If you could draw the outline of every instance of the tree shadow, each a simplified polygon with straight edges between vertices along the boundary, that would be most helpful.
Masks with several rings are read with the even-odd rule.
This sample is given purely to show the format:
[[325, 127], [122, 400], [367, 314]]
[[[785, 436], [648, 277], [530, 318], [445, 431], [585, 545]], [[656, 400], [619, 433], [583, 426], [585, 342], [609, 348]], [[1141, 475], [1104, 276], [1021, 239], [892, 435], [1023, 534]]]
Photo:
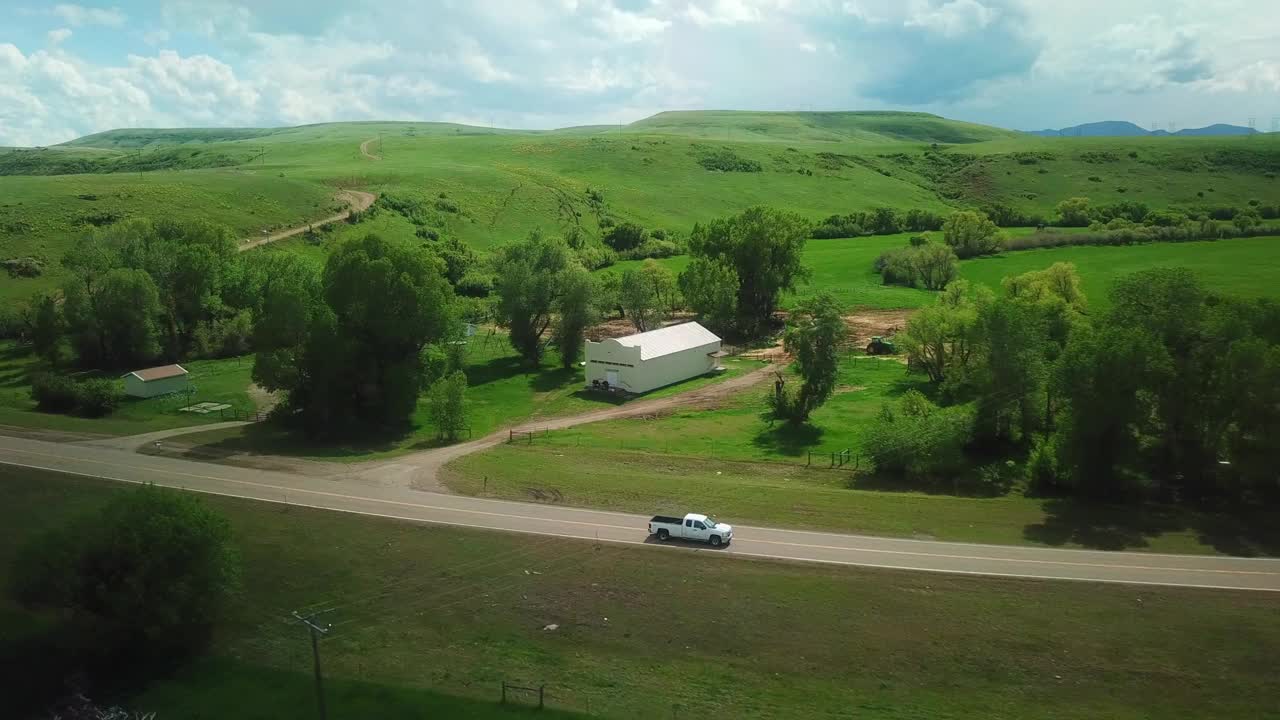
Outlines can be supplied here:
[[468, 365], [465, 369], [469, 387], [474, 387], [506, 379], [531, 372], [531, 368], [525, 363], [523, 359], [516, 356], [505, 356], [492, 359], [482, 364]]
[[1053, 546], [1073, 544], [1093, 549], [1118, 550], [1148, 547], [1150, 539], [1169, 532], [1194, 531], [1200, 542], [1224, 554], [1247, 557], [1280, 555], [1280, 529], [1273, 514], [1257, 508], [1206, 509], [1147, 504], [1112, 505], [1062, 498], [1044, 500], [1045, 521], [1025, 526], [1023, 535], [1029, 540]]
[[752, 441], [755, 446], [770, 452], [794, 457], [803, 455], [807, 451], [814, 449], [820, 442], [825, 430], [808, 423], [796, 424], [783, 422], [771, 425], [757, 432]]
[[1148, 547], [1150, 538], [1187, 528], [1184, 511], [1163, 506], [1133, 505], [1108, 505], [1064, 498], [1044, 500], [1042, 507], [1047, 516], [1043, 522], [1030, 524], [1024, 527], [1023, 535], [1026, 539], [1051, 546], [1076, 545], [1099, 550], [1120, 550]]
[[1280, 523], [1276, 522], [1276, 513], [1254, 508], [1200, 513], [1195, 518], [1195, 529], [1200, 540], [1222, 553], [1247, 557], [1280, 555]]
[[302, 430], [275, 422], [267, 421], [242, 426], [239, 434], [191, 447], [184, 453], [196, 457], [216, 459], [238, 454], [298, 456], [321, 458], [357, 457], [396, 449], [414, 430], [410, 427], [368, 429], [343, 436], [341, 441], [309, 437]]
[[562, 368], [558, 367], [551, 369], [541, 369], [534, 374], [530, 381], [530, 388], [537, 392], [550, 392], [578, 382], [578, 368]]

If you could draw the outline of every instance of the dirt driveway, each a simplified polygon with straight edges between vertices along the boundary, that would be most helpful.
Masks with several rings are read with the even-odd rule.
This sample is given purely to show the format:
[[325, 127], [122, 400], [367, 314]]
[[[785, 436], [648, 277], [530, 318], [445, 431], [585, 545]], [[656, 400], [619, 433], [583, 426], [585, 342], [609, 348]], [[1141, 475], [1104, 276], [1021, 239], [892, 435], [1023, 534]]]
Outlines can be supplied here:
[[243, 239], [237, 249], [242, 252], [303, 233], [313, 228], [345, 220], [349, 217], [352, 211], [363, 211], [369, 208], [377, 199], [376, 195], [368, 192], [353, 190], [342, 190], [335, 194], [337, 198], [347, 203], [348, 208], [336, 215], [260, 237], [252, 237]]

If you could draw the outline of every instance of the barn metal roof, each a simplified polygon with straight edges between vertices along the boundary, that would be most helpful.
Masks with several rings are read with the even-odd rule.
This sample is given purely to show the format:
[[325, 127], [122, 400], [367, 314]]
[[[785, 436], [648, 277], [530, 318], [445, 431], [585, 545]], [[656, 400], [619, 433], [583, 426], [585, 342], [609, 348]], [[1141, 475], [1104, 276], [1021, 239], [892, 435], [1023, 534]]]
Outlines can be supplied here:
[[187, 375], [188, 371], [176, 364], [172, 364], [133, 371], [129, 374], [133, 375], [146, 382], [173, 377]]
[[720, 342], [720, 338], [696, 322], [689, 322], [614, 339], [616, 342], [625, 347], [640, 347], [642, 361], [713, 343]]

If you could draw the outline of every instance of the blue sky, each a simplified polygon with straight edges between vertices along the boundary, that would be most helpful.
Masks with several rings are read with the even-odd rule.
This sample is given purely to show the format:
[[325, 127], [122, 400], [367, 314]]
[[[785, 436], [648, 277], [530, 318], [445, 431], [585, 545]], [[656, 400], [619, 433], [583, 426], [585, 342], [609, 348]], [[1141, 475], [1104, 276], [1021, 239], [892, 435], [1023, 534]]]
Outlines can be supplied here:
[[907, 109], [1023, 130], [1111, 119], [1189, 128], [1214, 122], [1246, 123], [1251, 116], [1266, 130], [1280, 112], [1280, 3], [1185, 0], [436, 0], [432, 1], [124, 0], [102, 3], [40, 3], [0, 0], [0, 145], [44, 145], [115, 127], [272, 126], [356, 119], [442, 120], [530, 128], [627, 122], [670, 109]]

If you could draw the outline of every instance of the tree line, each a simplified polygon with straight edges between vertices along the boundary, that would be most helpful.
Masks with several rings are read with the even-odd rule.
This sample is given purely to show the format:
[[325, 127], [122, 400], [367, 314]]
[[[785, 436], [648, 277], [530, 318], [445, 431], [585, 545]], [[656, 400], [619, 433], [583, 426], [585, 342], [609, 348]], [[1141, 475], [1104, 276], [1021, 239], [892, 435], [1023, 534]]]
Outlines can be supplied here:
[[[932, 400], [914, 392], [885, 407], [863, 446], [881, 472], [916, 479], [938, 479], [964, 473], [973, 458], [1024, 458], [1032, 490], [1096, 498], [1258, 502], [1280, 495], [1275, 468], [1280, 459], [1272, 434], [1280, 425], [1280, 304], [1267, 300], [1240, 300], [1214, 296], [1186, 269], [1151, 269], [1120, 278], [1110, 291], [1108, 311], [1090, 314], [1073, 265], [1061, 264], [1004, 280], [1004, 298], [960, 280], [948, 285], [933, 306], [922, 309], [896, 338], [913, 368], [930, 378]], [[978, 473], [994, 492], [1012, 479], [997, 462]]]

